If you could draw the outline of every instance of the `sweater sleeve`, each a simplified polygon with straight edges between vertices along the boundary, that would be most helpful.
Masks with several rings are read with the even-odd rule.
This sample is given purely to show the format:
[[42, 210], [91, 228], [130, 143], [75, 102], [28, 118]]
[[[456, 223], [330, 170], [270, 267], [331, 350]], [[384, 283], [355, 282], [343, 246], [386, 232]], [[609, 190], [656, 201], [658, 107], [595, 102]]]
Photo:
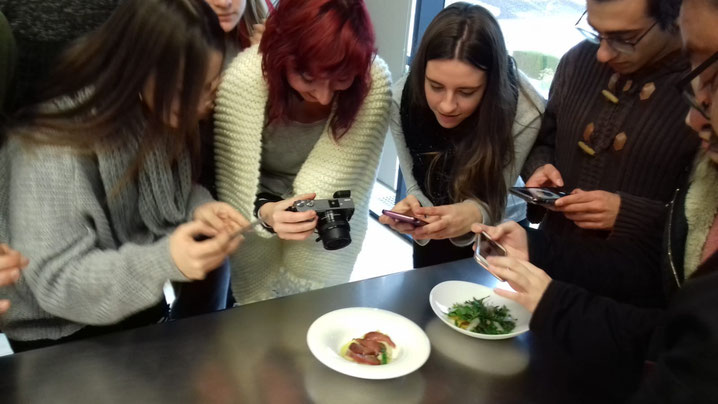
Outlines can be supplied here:
[[[404, 76], [395, 83], [392, 89], [392, 102], [390, 112], [390, 119], [389, 123], [390, 129], [397, 152], [400, 167], [407, 190], [407, 195], [414, 195], [423, 207], [430, 207], [434, 205], [422, 191], [417, 181], [413, 175], [413, 161], [405, 139], [401, 123], [400, 106], [403, 90], [407, 76]], [[417, 244], [423, 246], [427, 245], [431, 240], [413, 240]]]
[[553, 279], [577, 285], [591, 292], [623, 301], [648, 306], [658, 306], [664, 304], [662, 281], [659, 261], [661, 245], [661, 233], [640, 238], [617, 238], [610, 240], [582, 240], [564, 237], [538, 230], [529, 230], [528, 235], [530, 262], [546, 271]]
[[714, 402], [718, 394], [718, 366], [718, 318], [715, 313], [718, 308], [718, 272], [707, 276], [690, 280], [678, 294], [673, 302], [662, 338], [663, 345], [658, 349], [662, 352], [659, 356], [655, 367], [644, 382], [632, 402], [636, 404], [641, 403], [651, 404], [666, 403], [703, 403]]
[[666, 204], [660, 201], [644, 198], [622, 192], [618, 192], [621, 202], [618, 214], [613, 229], [611, 233], [611, 237], [620, 237], [639, 236], [649, 233], [661, 233], [665, 223], [667, 210]]
[[549, 341], [565, 350], [572, 356], [593, 361], [603, 361], [607, 357], [633, 358], [637, 363], [645, 358], [650, 339], [656, 329], [664, 320], [665, 313], [659, 309], [645, 309], [618, 303], [610, 299], [592, 294], [576, 286], [554, 280], [549, 285], [532, 316], [530, 328], [538, 338]]
[[208, 190], [202, 186], [197, 184], [193, 184], [188, 200], [187, 207], [188, 207], [187, 211], [189, 216], [187, 218], [188, 222], [192, 220], [194, 216], [194, 212], [198, 207], [210, 202], [215, 201]]
[[30, 264], [23, 272], [18, 289], [28, 289], [41, 308], [52, 315], [83, 324], [98, 325], [112, 324], [155, 304], [163, 298], [163, 285], [166, 280], [182, 281], [186, 279], [175, 266], [170, 256], [168, 236], [148, 245], [125, 244], [116, 249], [99, 248], [101, 238], [107, 244], [114, 237], [108, 233], [109, 225], [100, 201], [76, 157], [67, 152], [43, 153], [33, 157], [18, 158], [13, 166], [10, 201], [10, 229], [13, 245], [28, 257]]
[[417, 181], [413, 175], [413, 161], [405, 139], [401, 123], [400, 106], [403, 90], [407, 76], [404, 76], [393, 85], [392, 92], [392, 100], [390, 116], [390, 129], [397, 152], [401, 171], [407, 188], [407, 194], [416, 196], [422, 206], [428, 207], [433, 205], [429, 199], [422, 191]]

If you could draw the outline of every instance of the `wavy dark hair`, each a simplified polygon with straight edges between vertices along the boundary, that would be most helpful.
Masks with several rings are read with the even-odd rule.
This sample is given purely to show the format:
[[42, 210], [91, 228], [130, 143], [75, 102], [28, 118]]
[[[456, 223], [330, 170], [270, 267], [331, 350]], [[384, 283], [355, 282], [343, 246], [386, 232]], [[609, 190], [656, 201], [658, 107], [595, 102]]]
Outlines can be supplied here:
[[[663, 31], [674, 32], [678, 30], [677, 21], [682, 3], [682, 0], [647, 0], [648, 15], [654, 19], [658, 24], [658, 25]], [[600, 3], [613, 1], [615, 0], [591, 0]]]
[[[504, 178], [504, 170], [514, 164], [514, 148], [512, 130], [517, 107], [518, 93], [518, 73], [507, 51], [501, 29], [492, 15], [482, 7], [461, 2], [450, 5], [439, 13], [427, 28], [414, 59], [403, 91], [400, 111], [403, 130], [408, 141], [410, 136], [429, 136], [450, 138], [453, 144], [449, 150], [430, 153], [425, 175], [418, 175], [416, 179], [425, 178], [422, 185], [430, 198], [441, 200], [440, 195], [448, 195], [448, 202], [456, 203], [466, 199], [478, 199], [488, 204], [489, 222], [498, 222], [501, 218], [506, 202], [508, 190]], [[482, 101], [473, 114], [455, 128], [446, 130], [439, 125], [427, 103], [424, 84], [427, 63], [432, 60], [459, 60], [486, 72], [487, 82]], [[446, 185], [437, 187], [434, 179], [443, 176], [436, 171], [445, 171]]]
[[[76, 152], [88, 152], [123, 140], [128, 126], [138, 123], [132, 117], [141, 117], [146, 123], [139, 152], [133, 166], [128, 168], [126, 180], [130, 180], [139, 172], [148, 153], [155, 147], [164, 147], [169, 144], [173, 149], [168, 152], [172, 163], [188, 147], [193, 160], [197, 162], [199, 151], [198, 120], [198, 108], [208, 68], [210, 50], [224, 52], [224, 34], [214, 12], [203, 0], [125, 0], [98, 30], [79, 39], [61, 55], [59, 63], [46, 82], [40, 86], [41, 103], [21, 110], [14, 118], [11, 133], [27, 143], [71, 146]], [[153, 109], [145, 108], [140, 95], [149, 79], [154, 79]], [[169, 127], [173, 101], [178, 93], [180, 100], [179, 121], [176, 128]], [[60, 108], [48, 108], [48, 102], [60, 100], [67, 96], [73, 101]]]

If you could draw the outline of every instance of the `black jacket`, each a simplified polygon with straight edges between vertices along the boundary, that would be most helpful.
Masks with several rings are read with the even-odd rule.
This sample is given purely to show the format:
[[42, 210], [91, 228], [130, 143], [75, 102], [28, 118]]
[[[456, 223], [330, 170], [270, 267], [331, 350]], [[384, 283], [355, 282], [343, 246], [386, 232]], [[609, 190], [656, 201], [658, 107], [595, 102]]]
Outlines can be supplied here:
[[635, 363], [647, 359], [656, 361], [656, 366], [649, 372], [633, 400], [640, 403], [689, 403], [718, 402], [718, 254], [714, 254], [705, 261], [688, 281], [684, 281], [682, 267], [687, 227], [684, 212], [685, 192], [678, 192], [672, 203], [661, 255], [654, 254], [661, 245], [655, 238], [625, 240], [585, 241], [567, 240], [540, 232], [529, 232], [530, 260], [554, 277], [535, 311], [531, 321], [531, 329], [536, 337], [560, 346], [570, 355], [596, 361], [612, 358], [627, 358]]

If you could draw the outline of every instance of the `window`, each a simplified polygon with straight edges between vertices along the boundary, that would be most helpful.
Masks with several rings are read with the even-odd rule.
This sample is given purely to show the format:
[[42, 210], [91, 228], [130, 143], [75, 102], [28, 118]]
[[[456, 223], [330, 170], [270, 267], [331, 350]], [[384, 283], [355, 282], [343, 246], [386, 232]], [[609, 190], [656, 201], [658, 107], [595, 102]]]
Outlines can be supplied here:
[[[490, 11], [498, 21], [502, 29], [509, 52], [514, 56], [520, 69], [528, 76], [536, 88], [546, 97], [559, 60], [568, 50], [583, 39], [582, 35], [574, 29], [574, 25], [585, 9], [585, 0], [462, 0], [470, 3], [479, 5]], [[415, 22], [414, 39], [413, 43], [417, 43], [427, 25], [440, 9], [461, 0], [416, 0], [416, 8], [417, 22]]]

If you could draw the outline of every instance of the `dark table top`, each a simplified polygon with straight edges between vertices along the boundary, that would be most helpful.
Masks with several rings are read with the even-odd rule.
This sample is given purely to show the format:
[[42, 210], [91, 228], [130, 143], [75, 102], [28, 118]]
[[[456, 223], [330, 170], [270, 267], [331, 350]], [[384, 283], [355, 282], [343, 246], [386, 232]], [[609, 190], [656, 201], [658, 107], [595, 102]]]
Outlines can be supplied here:
[[[414, 270], [244, 306], [217, 313], [137, 329], [0, 358], [0, 403], [255, 403], [450, 403], [465, 402], [508, 403], [606, 401], [601, 394], [612, 390], [614, 385], [596, 378], [595, 368], [587, 384], [577, 384], [574, 379], [587, 369], [556, 350], [547, 348], [529, 333], [509, 340], [487, 341], [465, 336], [449, 328], [434, 315], [428, 303], [429, 292], [436, 284], [448, 280], [464, 280], [492, 286], [497, 282], [470, 259], [428, 268]], [[398, 379], [374, 381], [345, 376], [324, 366], [310, 352], [306, 343], [307, 330], [314, 320], [331, 310], [356, 306], [374, 307], [392, 311], [407, 317], [424, 329], [431, 342], [432, 350], [428, 361], [417, 371]]]

